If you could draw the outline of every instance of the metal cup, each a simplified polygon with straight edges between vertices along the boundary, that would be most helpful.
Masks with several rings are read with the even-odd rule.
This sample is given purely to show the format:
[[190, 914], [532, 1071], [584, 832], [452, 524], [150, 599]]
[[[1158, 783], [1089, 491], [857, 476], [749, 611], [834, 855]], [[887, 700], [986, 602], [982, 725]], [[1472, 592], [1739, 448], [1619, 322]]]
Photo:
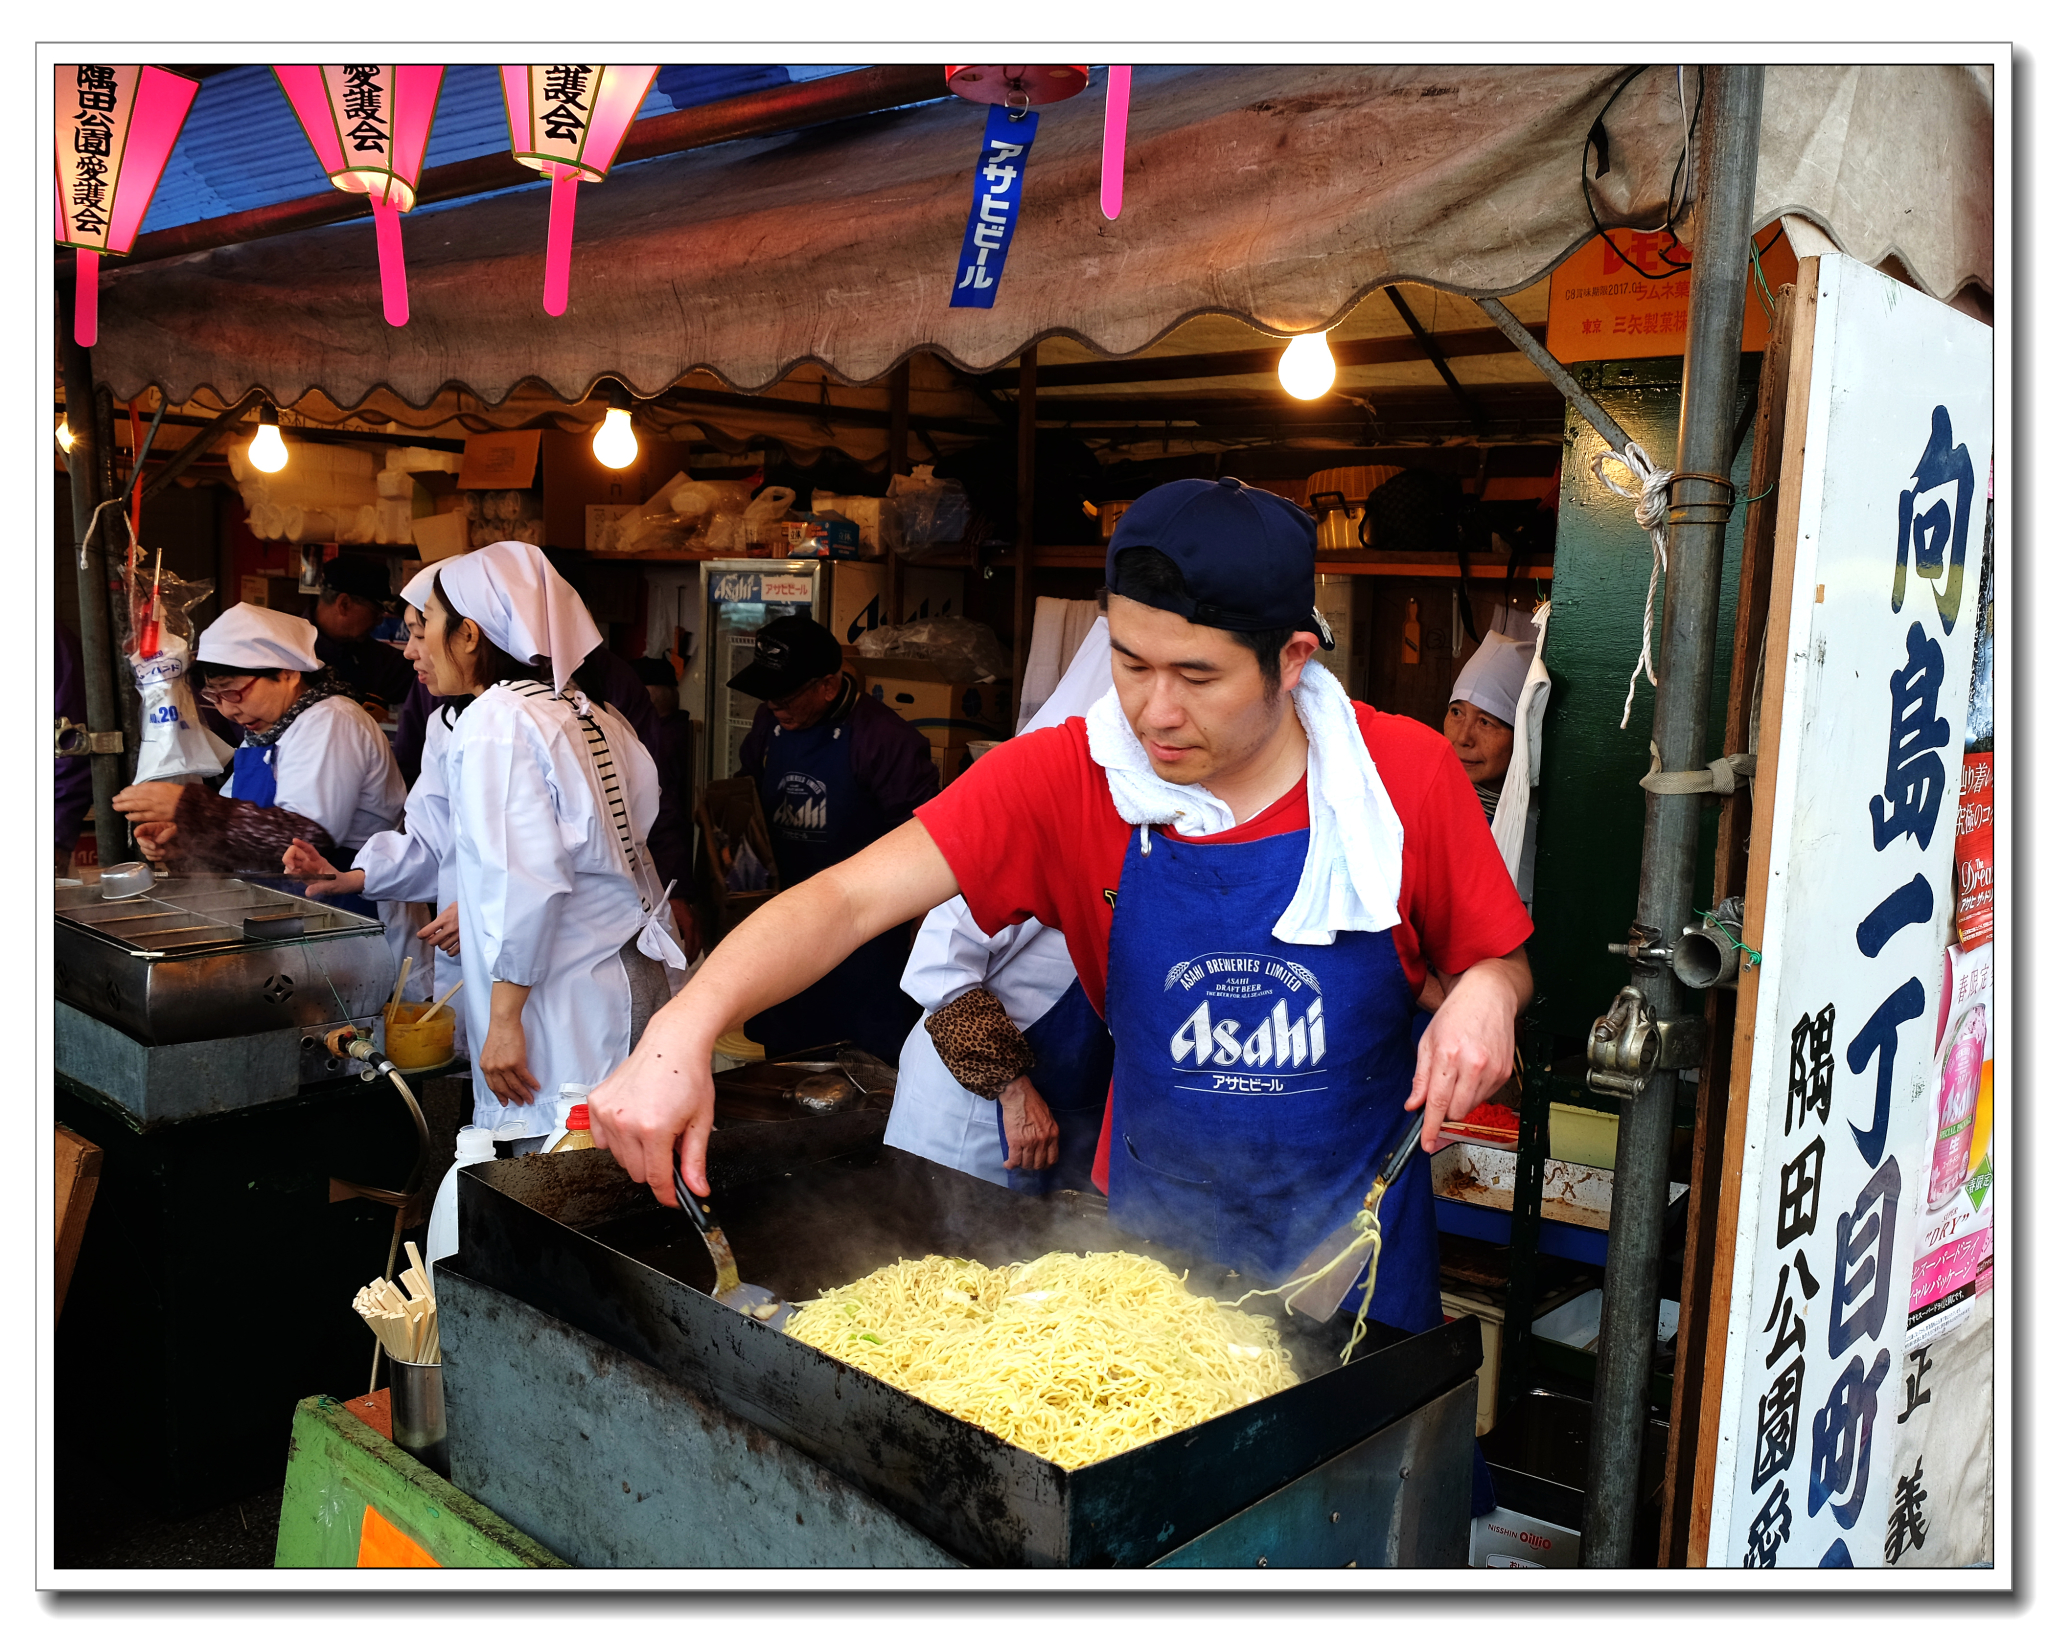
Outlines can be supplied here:
[[391, 1372], [391, 1403], [394, 1444], [445, 1478], [449, 1471], [441, 1363], [415, 1363], [387, 1357]]

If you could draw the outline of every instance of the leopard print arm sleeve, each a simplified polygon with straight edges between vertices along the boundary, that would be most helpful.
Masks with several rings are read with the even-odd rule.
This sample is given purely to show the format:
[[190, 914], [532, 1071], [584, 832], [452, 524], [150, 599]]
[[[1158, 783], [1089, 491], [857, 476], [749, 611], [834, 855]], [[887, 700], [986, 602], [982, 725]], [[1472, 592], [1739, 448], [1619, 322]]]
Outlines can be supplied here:
[[1036, 1054], [998, 1000], [983, 988], [974, 988], [933, 1014], [924, 1023], [942, 1063], [968, 1091], [986, 1099], [993, 1099], [1011, 1082], [1036, 1068]]
[[304, 839], [323, 854], [333, 855], [334, 842], [321, 823], [283, 808], [224, 798], [194, 784], [183, 789], [175, 813], [176, 832], [173, 859], [179, 866], [192, 871], [278, 872], [284, 853], [294, 839]]

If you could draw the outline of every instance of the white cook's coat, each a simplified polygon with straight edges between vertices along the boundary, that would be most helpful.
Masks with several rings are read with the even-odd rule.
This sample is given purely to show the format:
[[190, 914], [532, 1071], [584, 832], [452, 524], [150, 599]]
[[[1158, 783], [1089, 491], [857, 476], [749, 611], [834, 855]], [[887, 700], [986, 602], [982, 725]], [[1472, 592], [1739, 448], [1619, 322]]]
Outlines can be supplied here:
[[[574, 711], [558, 697], [532, 698], [500, 685], [481, 694], [458, 718], [443, 760], [455, 862], [452, 895], [460, 904], [461, 998], [475, 1060], [488, 1037], [492, 984], [499, 980], [532, 987], [523, 1015], [528, 1070], [541, 1089], [533, 1106], [502, 1105], [478, 1072], [475, 1079], [475, 1123], [493, 1128], [517, 1117], [535, 1135], [552, 1127], [563, 1083], [595, 1085], [623, 1063], [629, 1051], [631, 1009], [628, 981], [619, 953], [645, 921], [639, 897]], [[624, 717], [609, 706], [599, 713], [637, 844], [659, 812], [659, 783], [653, 761]]]
[[[313, 703], [291, 723], [271, 747], [270, 763], [276, 782], [275, 806], [319, 822], [338, 847], [352, 850], [394, 825], [407, 797], [404, 782], [386, 738], [366, 712], [350, 698], [332, 694]], [[232, 774], [220, 791], [225, 798], [236, 798]]]
[[[407, 800], [403, 778], [383, 732], [358, 704], [344, 696], [328, 696], [310, 705], [271, 746], [270, 764], [277, 783], [274, 805], [319, 822], [339, 848], [357, 849], [391, 830]], [[394, 976], [409, 948], [405, 945], [417, 927], [403, 900], [379, 906]], [[405, 996], [412, 998], [426, 984], [417, 970]], [[220, 790], [224, 797], [235, 798], [232, 775]]]
[[[375, 835], [358, 850], [355, 865], [364, 871], [363, 895], [382, 905], [395, 959], [415, 958], [415, 970], [406, 990], [408, 1002], [449, 992], [462, 977], [458, 960], [435, 948], [430, 961], [417, 935], [429, 918], [455, 900], [454, 863], [444, 758], [452, 731], [438, 702], [428, 713], [419, 775], [404, 802], [405, 827]], [[457, 1052], [466, 1053], [466, 1027], [461, 1005], [454, 1005]], [[412, 909], [419, 903], [434, 904], [425, 915]]]
[[[1063, 933], [1033, 918], [985, 936], [958, 895], [928, 913], [916, 938], [900, 986], [930, 1015], [976, 986], [987, 987], [1021, 1032], [1045, 1016], [1077, 978]], [[894, 1098], [884, 1142], [999, 1185], [1008, 1185], [998, 1131], [1000, 1104], [967, 1091], [942, 1063], [922, 1023], [913, 1027], [902, 1048]]]
[[[984, 936], [961, 897], [955, 896], [927, 914], [914, 943], [900, 986], [925, 1009], [925, 1019], [975, 986], [986, 986], [1021, 1032], [1037, 1022], [1061, 999], [1077, 978], [1064, 934], [1033, 918]], [[913, 1027], [900, 1052], [898, 1079], [884, 1142], [1001, 1185], [1008, 1185], [998, 1130], [1000, 1104], [967, 1091], [943, 1064], [922, 1021]], [[1111, 687], [1107, 620], [1098, 616], [1044, 704], [1022, 723], [1022, 731], [1059, 723], [1085, 710]]]

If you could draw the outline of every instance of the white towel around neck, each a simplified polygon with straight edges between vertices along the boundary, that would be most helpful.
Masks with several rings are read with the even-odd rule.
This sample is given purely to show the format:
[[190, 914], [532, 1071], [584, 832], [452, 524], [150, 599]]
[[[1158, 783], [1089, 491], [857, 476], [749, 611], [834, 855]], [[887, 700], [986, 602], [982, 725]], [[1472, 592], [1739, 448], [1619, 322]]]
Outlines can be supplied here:
[[[1329, 945], [1339, 931], [1381, 931], [1398, 923], [1403, 827], [1362, 738], [1354, 708], [1340, 683], [1319, 663], [1310, 661], [1292, 695], [1308, 741], [1309, 845], [1298, 890], [1271, 932], [1275, 939], [1301, 945]], [[1149, 827], [1173, 828], [1187, 837], [1205, 837], [1237, 826], [1229, 806], [1200, 784], [1170, 784], [1155, 773], [1112, 688], [1086, 714], [1091, 758], [1104, 769], [1119, 817], [1141, 829], [1141, 845], [1149, 852]]]

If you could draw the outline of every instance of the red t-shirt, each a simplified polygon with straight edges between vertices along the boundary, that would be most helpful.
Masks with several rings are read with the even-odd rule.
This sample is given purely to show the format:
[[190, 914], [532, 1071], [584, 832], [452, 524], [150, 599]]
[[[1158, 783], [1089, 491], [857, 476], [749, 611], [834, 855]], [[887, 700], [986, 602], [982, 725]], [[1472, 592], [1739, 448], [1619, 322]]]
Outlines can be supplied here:
[[[1104, 1014], [1109, 933], [1123, 864], [1133, 829], [1116, 812], [1105, 774], [1089, 757], [1085, 719], [1074, 717], [998, 746], [917, 813], [950, 865], [971, 913], [987, 934], [1031, 916], [1064, 932], [1079, 980], [1098, 1014]], [[1354, 702], [1366, 745], [1403, 827], [1403, 859], [1394, 944], [1413, 991], [1419, 994], [1429, 967], [1450, 975], [1520, 948], [1533, 931], [1468, 778], [1444, 736], [1413, 720]], [[1309, 826], [1306, 774], [1292, 791], [1250, 821], [1216, 835], [1189, 839], [1159, 829], [1171, 843], [1244, 844]], [[1113, 1096], [1093, 1172], [1094, 1184], [1107, 1193]]]
[[[1105, 1010], [1107, 950], [1115, 896], [1132, 829], [1115, 811], [1106, 776], [1089, 756], [1085, 721], [1078, 716], [994, 748], [917, 814], [944, 855], [977, 922], [986, 933], [1033, 916], [1064, 932], [1082, 987], [1099, 1013]], [[1419, 993], [1429, 966], [1449, 975], [1521, 947], [1533, 931], [1468, 778], [1445, 738], [1417, 721], [1354, 702], [1366, 745], [1403, 827], [1400, 922], [1391, 933], [1412, 989]], [[1245, 824], [1205, 838], [1185, 839], [1159, 829], [1176, 843], [1248, 843], [1308, 826], [1306, 775], [1290, 793]]]

